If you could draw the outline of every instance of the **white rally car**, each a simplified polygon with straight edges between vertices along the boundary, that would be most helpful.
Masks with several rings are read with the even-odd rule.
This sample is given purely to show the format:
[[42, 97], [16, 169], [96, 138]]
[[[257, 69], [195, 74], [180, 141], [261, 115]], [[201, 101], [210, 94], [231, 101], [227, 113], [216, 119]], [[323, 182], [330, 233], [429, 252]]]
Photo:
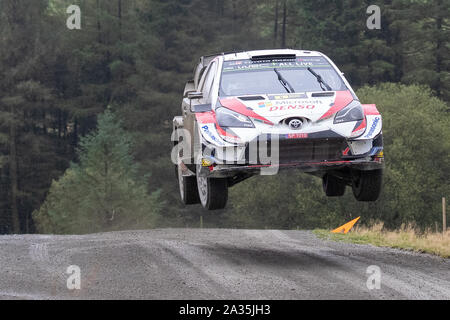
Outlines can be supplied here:
[[380, 195], [384, 164], [382, 129], [382, 118], [374, 104], [361, 104], [345, 77], [328, 57], [319, 52], [284, 49], [229, 53], [202, 57], [195, 71], [194, 78], [186, 84], [182, 106], [182, 115], [174, 118], [174, 133], [172, 139], [175, 146], [172, 156], [176, 169], [182, 201], [186, 204], [200, 203], [209, 210], [225, 208], [228, 196], [228, 188], [254, 175], [275, 174], [281, 169], [294, 168], [323, 178], [323, 188], [327, 196], [335, 197], [344, 195], [346, 186], [351, 186], [356, 199], [360, 201], [376, 201]]

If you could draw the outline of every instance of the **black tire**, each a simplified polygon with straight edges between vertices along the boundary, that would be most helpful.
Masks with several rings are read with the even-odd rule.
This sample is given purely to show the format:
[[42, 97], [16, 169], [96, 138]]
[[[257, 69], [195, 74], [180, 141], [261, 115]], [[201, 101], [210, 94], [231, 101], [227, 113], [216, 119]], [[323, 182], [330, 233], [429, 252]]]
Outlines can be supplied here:
[[330, 174], [326, 174], [322, 179], [323, 183], [323, 189], [327, 197], [341, 197], [345, 194], [346, 188], [346, 187], [345, 183], [341, 180]]
[[[194, 176], [183, 177], [181, 170], [179, 169], [179, 165], [175, 165], [174, 167], [177, 180], [179, 186], [179, 190], [182, 203], [186, 205], [191, 205], [201, 203], [198, 195], [198, 190], [196, 177]], [[178, 163], [181, 161], [179, 157], [177, 158]], [[179, 143], [175, 141], [174, 146], [175, 146]]]
[[200, 202], [205, 209], [210, 210], [219, 210], [225, 208], [228, 200], [228, 184], [227, 179], [219, 178], [207, 178], [197, 177], [198, 195], [199, 193]]
[[[174, 164], [174, 170], [175, 176], [177, 180], [178, 183], [179, 180], [178, 165], [176, 164]], [[173, 144], [173, 148], [176, 148], [178, 144], [178, 141], [174, 141]], [[179, 158], [177, 158], [176, 161], [179, 161]]]
[[353, 172], [353, 180], [352, 187], [353, 193], [355, 197], [358, 201], [365, 202], [372, 202], [377, 201], [381, 193], [382, 187], [383, 176], [383, 172], [382, 168], [377, 170], [367, 171], [359, 171]]
[[184, 205], [191, 205], [200, 203], [200, 201], [198, 193], [197, 181], [195, 176], [183, 177], [179, 171], [178, 166], [176, 166], [177, 173], [177, 177], [181, 199]]

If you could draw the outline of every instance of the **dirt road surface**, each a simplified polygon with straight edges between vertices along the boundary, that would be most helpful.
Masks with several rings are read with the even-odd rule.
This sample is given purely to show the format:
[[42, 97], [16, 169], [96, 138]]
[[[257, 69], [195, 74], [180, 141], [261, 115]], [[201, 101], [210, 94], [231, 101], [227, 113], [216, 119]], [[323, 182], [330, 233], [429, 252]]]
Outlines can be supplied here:
[[[450, 260], [428, 255], [371, 246], [340, 243], [318, 239], [311, 231], [196, 229], [163, 229], [159, 230], [119, 232], [80, 236], [0, 236], [0, 299], [252, 299], [450, 299]], [[381, 273], [380, 289], [368, 289], [369, 266], [378, 266]], [[69, 290], [67, 284], [77, 284], [67, 271], [69, 266], [79, 266], [81, 290]], [[377, 284], [371, 277], [369, 284]]]

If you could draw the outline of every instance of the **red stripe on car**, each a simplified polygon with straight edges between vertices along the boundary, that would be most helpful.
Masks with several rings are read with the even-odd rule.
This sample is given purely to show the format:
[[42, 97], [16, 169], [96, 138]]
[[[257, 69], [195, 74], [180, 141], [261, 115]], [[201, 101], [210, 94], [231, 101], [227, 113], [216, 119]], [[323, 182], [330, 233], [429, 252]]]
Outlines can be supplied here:
[[348, 146], [343, 152], [343, 156], [347, 156], [349, 153], [350, 149]]
[[380, 114], [375, 104], [363, 104], [362, 106], [364, 110], [365, 115], [380, 115]]
[[348, 91], [337, 91], [336, 94], [336, 98], [334, 103], [331, 107], [319, 120], [325, 119], [335, 114], [344, 108], [348, 105], [354, 100], [352, 94]]
[[212, 111], [209, 112], [199, 113], [194, 114], [196, 115], [197, 122], [203, 124], [212, 123], [216, 123], [216, 120], [215, 113]]
[[367, 126], [367, 122], [365, 117], [364, 119], [359, 126], [355, 128], [352, 132], [355, 132], [365, 128]]
[[269, 165], [271, 164], [265, 165], [254, 165], [246, 166], [246, 168], [256, 168], [275, 167], [293, 166], [302, 165], [306, 165], [304, 166], [313, 165], [322, 165], [327, 166], [332, 165], [347, 164], [352, 162], [347, 160], [345, 161], [334, 161], [314, 162], [304, 162], [285, 164], [275, 164]]
[[216, 129], [220, 135], [227, 137], [233, 138], [235, 139], [239, 139], [239, 137], [231, 133], [230, 134], [230, 130], [227, 131], [222, 128], [216, 123]]

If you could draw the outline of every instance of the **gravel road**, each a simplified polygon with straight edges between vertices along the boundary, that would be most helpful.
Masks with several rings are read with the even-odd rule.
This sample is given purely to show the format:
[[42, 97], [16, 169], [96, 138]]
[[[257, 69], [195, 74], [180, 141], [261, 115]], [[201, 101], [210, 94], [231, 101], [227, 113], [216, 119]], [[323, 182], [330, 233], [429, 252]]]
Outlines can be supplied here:
[[[320, 240], [310, 231], [195, 229], [163, 229], [159, 230], [119, 232], [80, 236], [0, 236], [0, 299], [267, 299], [450, 299], [450, 260], [429, 255], [406, 252], [398, 250]], [[81, 274], [81, 290], [71, 290], [67, 289], [67, 268], [72, 265], [79, 266]], [[381, 288], [368, 290], [368, 266], [379, 266], [381, 273]]]

